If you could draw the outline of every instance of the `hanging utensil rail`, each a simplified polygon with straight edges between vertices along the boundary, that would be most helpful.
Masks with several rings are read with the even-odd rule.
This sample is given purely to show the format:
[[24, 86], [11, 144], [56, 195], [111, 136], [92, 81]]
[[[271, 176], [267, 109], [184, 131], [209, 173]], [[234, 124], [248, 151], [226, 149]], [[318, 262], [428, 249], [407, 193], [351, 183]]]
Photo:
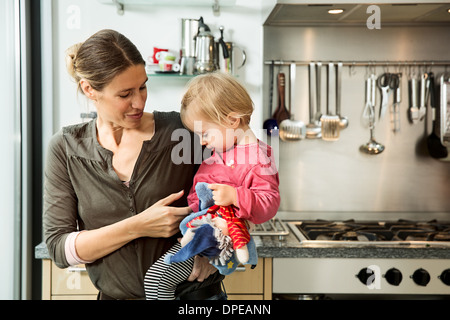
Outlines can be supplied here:
[[[437, 66], [450, 66], [450, 61], [423, 61], [416, 60], [418, 61], [341, 61], [343, 66], [354, 67], [382, 67], [397, 66], [401, 67], [410, 66], [417, 66], [415, 67], [424, 66], [430, 67]], [[320, 61], [323, 63], [328, 63], [328, 62], [319, 60], [309, 61], [301, 61], [279, 60], [266, 60], [264, 63], [267, 65], [274, 63], [274, 65], [281, 66], [288, 66], [292, 64], [299, 66], [307, 66], [311, 63], [316, 61]], [[334, 62], [336, 61], [329, 61]]]

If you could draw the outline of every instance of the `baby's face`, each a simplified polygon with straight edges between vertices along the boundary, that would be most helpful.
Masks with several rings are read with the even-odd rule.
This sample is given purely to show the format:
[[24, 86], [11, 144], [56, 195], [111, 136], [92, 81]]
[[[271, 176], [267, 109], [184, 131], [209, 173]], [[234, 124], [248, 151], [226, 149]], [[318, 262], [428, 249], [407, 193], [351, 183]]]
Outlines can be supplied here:
[[185, 113], [184, 122], [188, 129], [192, 131], [200, 137], [201, 144], [206, 146], [208, 148], [216, 151], [222, 153], [231, 148], [235, 145], [237, 138], [235, 135], [235, 130], [231, 128], [206, 120], [204, 116], [195, 111], [196, 107], [189, 106]]

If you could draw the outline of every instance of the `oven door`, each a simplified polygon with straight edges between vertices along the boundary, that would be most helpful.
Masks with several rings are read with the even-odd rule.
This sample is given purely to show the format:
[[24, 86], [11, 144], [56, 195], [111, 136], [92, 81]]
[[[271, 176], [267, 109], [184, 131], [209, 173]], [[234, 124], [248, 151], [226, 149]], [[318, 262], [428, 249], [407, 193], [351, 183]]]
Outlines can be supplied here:
[[273, 295], [328, 295], [332, 294], [345, 295], [413, 295], [419, 296], [428, 295], [438, 295], [450, 299], [450, 285], [443, 282], [450, 272], [450, 260], [434, 259], [369, 259], [347, 258], [273, 258]]

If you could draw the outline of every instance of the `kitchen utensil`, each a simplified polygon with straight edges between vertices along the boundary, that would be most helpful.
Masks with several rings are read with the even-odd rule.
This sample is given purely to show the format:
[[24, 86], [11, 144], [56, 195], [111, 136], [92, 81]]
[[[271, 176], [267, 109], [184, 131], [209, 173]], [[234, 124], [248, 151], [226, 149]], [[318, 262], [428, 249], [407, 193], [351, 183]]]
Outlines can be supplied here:
[[195, 57], [196, 43], [196, 37], [198, 33], [199, 29], [199, 19], [181, 19], [182, 27], [182, 36], [181, 53], [182, 57]]
[[420, 122], [424, 119], [426, 112], [427, 108], [426, 106], [428, 101], [429, 87], [429, 83], [428, 74], [424, 72], [421, 76], [420, 89], [420, 97], [419, 118]]
[[[232, 42], [225, 42], [225, 45], [228, 51], [228, 58], [225, 58], [222, 53], [223, 51], [222, 46], [216, 43], [217, 50], [216, 48], [218, 60], [218, 66], [221, 71], [232, 74], [235, 74], [237, 70], [241, 69], [246, 63], [247, 57], [245, 50], [240, 47]], [[238, 53], [239, 50], [239, 55]]]
[[394, 133], [400, 131], [400, 114], [399, 110], [401, 99], [401, 74], [393, 74], [390, 83], [390, 89], [393, 93], [394, 97], [393, 98], [393, 104], [391, 110], [391, 123], [392, 129]]
[[[263, 128], [267, 134], [268, 135], [270, 136], [275, 133], [274, 129], [278, 132], [279, 127], [276, 119], [272, 117], [264, 121]], [[274, 62], [273, 60], [270, 66], [270, 79], [269, 100], [269, 112], [270, 116], [272, 116], [272, 112], [273, 94], [273, 88], [274, 68]]]
[[[280, 124], [280, 138], [284, 141], [292, 141], [304, 139], [306, 135], [306, 128], [305, 124], [301, 121], [288, 119], [284, 119]], [[293, 101], [295, 101], [294, 97], [294, 93], [295, 89], [294, 88], [296, 80], [296, 67], [295, 63], [290, 65], [289, 76], [290, 74], [289, 89], [290, 94], [289, 105], [289, 112], [292, 117], [292, 111], [291, 113]]]
[[417, 78], [413, 74], [409, 82], [410, 90], [410, 107], [409, 112], [410, 120], [414, 123], [418, 123], [420, 117], [418, 103], [418, 83]]
[[440, 133], [441, 143], [448, 148], [450, 148], [450, 74], [445, 74], [441, 76], [440, 87], [441, 96], [440, 107]]
[[[222, 65], [226, 68], [228, 67], [228, 63], [230, 59], [230, 52], [226, 43], [223, 36], [224, 28], [223, 26], [220, 26], [219, 29], [221, 35], [219, 39], [215, 43], [214, 53], [215, 55], [215, 63], [218, 69], [220, 70]], [[224, 69], [223, 71], [228, 73], [228, 69]]]
[[279, 73], [277, 77], [278, 100], [278, 104], [276, 109], [274, 112], [273, 117], [278, 122], [276, 123], [281, 124], [282, 121], [290, 118], [290, 114], [286, 108], [285, 103], [285, 74], [283, 73]]
[[181, 55], [180, 70], [180, 74], [193, 75], [195, 66], [196, 42], [196, 37], [198, 33], [199, 25], [199, 19], [182, 19], [182, 34]]
[[360, 146], [360, 151], [367, 154], [374, 155], [378, 154], [384, 151], [385, 147], [381, 144], [376, 141], [374, 137], [375, 123], [375, 95], [376, 93], [375, 88], [377, 84], [376, 78], [373, 73], [366, 81], [366, 102], [363, 114], [368, 118], [369, 122], [370, 136], [370, 140], [364, 145]]
[[322, 117], [321, 98], [321, 87], [322, 83], [321, 79], [322, 69], [322, 64], [321, 62], [317, 62], [316, 67], [316, 107], [317, 109], [314, 117], [317, 124], [320, 125], [320, 118]]
[[322, 129], [322, 139], [326, 141], [335, 141], [339, 139], [340, 125], [340, 117], [334, 114], [331, 114], [330, 109], [330, 95], [329, 93], [331, 81], [331, 73], [334, 68], [334, 64], [329, 62], [328, 66], [327, 85], [327, 104], [326, 108], [327, 110], [327, 114], [321, 116], [320, 120]]
[[389, 91], [391, 78], [391, 74], [387, 73], [384, 74], [378, 78], [378, 87], [380, 88], [382, 97], [379, 115], [379, 121], [383, 118], [386, 111], [388, 105], [389, 95]]
[[322, 137], [321, 132], [321, 126], [317, 125], [317, 122], [314, 121], [315, 110], [314, 105], [314, 80], [315, 64], [310, 62], [309, 67], [309, 122], [306, 126], [306, 138], [309, 139], [317, 139]]
[[339, 125], [341, 130], [347, 128], [349, 123], [348, 119], [346, 116], [342, 116], [341, 113], [341, 91], [342, 73], [342, 69], [343, 63], [339, 61], [336, 65], [336, 115], [340, 118], [340, 122]]
[[439, 159], [440, 158], [446, 158], [448, 155], [448, 151], [446, 147], [441, 144], [440, 136], [438, 136], [439, 132], [440, 112], [436, 109], [435, 90], [434, 75], [430, 72], [429, 77], [430, 102], [433, 117], [432, 120], [432, 130], [431, 134], [427, 138], [427, 145], [428, 151], [431, 157]]
[[217, 70], [216, 60], [215, 53], [215, 41], [209, 27], [203, 22], [202, 16], [199, 20], [199, 31], [196, 37], [196, 59], [195, 66], [196, 72], [200, 74], [210, 72]]
[[221, 47], [223, 51], [222, 57], [225, 59], [229, 58], [229, 52], [224, 40], [223, 36], [224, 28], [225, 27], [221, 26], [219, 28], [221, 34], [221, 38], [220, 36], [218, 43]]
[[376, 88], [375, 90], [377, 80], [377, 76], [373, 73], [372, 73], [366, 78], [365, 82], [366, 94], [366, 101], [365, 106], [362, 113], [361, 119], [364, 126], [365, 127], [369, 127], [371, 122], [371, 111], [370, 106], [375, 106], [376, 104]]
[[301, 140], [305, 138], [306, 136], [306, 128], [305, 124], [301, 121], [297, 120], [292, 120], [286, 119], [288, 120], [283, 120], [280, 125], [280, 129], [279, 133], [280, 137], [283, 141], [292, 141]]
[[180, 67], [180, 74], [185, 75], [194, 75], [195, 71], [195, 62], [196, 58], [194, 57], [183, 57], [181, 58]]
[[374, 128], [372, 125], [370, 132], [371, 134], [369, 142], [361, 146], [360, 149], [363, 152], [371, 155], [375, 155], [380, 153], [384, 151], [385, 147], [381, 144], [376, 141], [375, 140], [373, 134], [374, 133], [373, 128]]

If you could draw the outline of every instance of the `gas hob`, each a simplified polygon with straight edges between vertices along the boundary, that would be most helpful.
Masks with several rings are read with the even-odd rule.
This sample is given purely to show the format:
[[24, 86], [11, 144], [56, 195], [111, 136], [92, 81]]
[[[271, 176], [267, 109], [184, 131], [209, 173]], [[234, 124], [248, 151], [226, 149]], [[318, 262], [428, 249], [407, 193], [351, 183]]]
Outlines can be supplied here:
[[390, 246], [441, 247], [450, 247], [450, 222], [444, 222], [435, 220], [429, 221], [414, 221], [406, 220], [384, 221], [357, 221], [353, 220], [339, 221], [317, 220], [308, 220], [304, 221], [289, 222], [288, 224], [303, 246]]

